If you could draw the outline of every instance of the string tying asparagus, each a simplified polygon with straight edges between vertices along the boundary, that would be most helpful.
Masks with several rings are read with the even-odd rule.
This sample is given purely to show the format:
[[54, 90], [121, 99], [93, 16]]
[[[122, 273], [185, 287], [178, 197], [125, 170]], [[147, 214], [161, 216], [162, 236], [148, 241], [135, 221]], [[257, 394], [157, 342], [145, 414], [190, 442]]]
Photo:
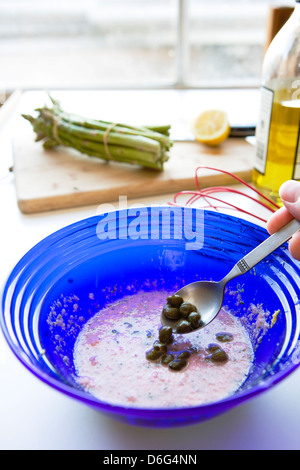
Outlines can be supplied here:
[[61, 145], [75, 149], [81, 153], [106, 160], [112, 160], [125, 163], [134, 164], [163, 171], [164, 164], [169, 158], [168, 152], [173, 144], [169, 136], [170, 126], [135, 127], [123, 124], [85, 118], [74, 114], [65, 112], [61, 107], [59, 102], [50, 97], [53, 106], [50, 108], [46, 106], [36, 109], [37, 116], [22, 114], [24, 118], [30, 122], [36, 135], [36, 141], [43, 141], [44, 149], [51, 149]]

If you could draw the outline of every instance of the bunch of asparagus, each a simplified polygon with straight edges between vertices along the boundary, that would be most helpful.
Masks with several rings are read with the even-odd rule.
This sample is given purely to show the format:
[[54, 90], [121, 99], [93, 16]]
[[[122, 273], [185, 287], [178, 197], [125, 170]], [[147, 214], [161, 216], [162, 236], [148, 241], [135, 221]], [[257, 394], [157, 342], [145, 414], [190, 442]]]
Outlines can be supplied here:
[[30, 122], [36, 135], [36, 141], [43, 141], [44, 149], [50, 149], [60, 145], [73, 148], [86, 155], [103, 159], [138, 165], [163, 171], [164, 164], [168, 159], [168, 151], [173, 144], [169, 136], [170, 126], [146, 127], [138, 127], [86, 118], [73, 114], [65, 112], [57, 101], [50, 97], [53, 106], [50, 108], [46, 106], [34, 110], [39, 114], [35, 117], [30, 115], [21, 115]]

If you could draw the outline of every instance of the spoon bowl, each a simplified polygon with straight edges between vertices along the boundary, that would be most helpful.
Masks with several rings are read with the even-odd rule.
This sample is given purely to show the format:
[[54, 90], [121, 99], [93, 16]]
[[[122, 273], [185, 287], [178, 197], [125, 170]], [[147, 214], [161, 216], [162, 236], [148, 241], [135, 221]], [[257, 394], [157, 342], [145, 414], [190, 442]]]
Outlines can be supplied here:
[[[247, 272], [287, 241], [300, 229], [300, 221], [293, 220], [277, 232], [265, 240], [239, 261], [235, 265], [229, 273], [219, 282], [207, 281], [200, 281], [189, 284], [180, 289], [176, 294], [182, 298], [184, 302], [188, 302], [194, 306], [201, 317], [198, 327], [192, 326], [184, 330], [180, 330], [180, 334], [185, 334], [190, 333], [198, 329], [203, 328], [212, 322], [222, 308], [224, 296], [224, 292], [226, 285], [230, 280]], [[163, 312], [161, 316], [162, 326], [172, 327], [173, 333], [179, 333], [178, 328], [184, 318], [174, 320], [167, 318]]]
[[[216, 316], [222, 307], [224, 295], [224, 290], [222, 282], [199, 281], [187, 285], [178, 291], [176, 294], [184, 299], [184, 301], [195, 305], [201, 316], [201, 322], [198, 328], [202, 328], [208, 325]], [[175, 321], [167, 318], [162, 312], [161, 319], [163, 326], [167, 326], [172, 327], [174, 333], [175, 331], [176, 333], [178, 325], [182, 322], [182, 318]]]

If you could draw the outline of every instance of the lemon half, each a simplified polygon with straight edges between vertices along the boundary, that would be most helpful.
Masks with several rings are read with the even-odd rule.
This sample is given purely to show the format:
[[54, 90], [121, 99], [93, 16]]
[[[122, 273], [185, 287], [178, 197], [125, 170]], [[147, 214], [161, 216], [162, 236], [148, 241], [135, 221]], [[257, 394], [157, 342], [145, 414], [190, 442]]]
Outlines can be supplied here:
[[231, 130], [227, 114], [224, 110], [208, 110], [201, 113], [193, 122], [191, 128], [196, 140], [204, 144], [212, 146], [217, 146], [221, 144], [229, 135]]

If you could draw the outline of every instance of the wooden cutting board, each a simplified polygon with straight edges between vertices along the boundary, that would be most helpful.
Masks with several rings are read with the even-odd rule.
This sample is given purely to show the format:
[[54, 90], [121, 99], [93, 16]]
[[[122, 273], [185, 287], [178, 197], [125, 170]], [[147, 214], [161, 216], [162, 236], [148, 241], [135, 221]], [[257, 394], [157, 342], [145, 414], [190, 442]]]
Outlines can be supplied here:
[[[254, 154], [254, 147], [242, 139], [228, 139], [219, 149], [211, 149], [194, 142], [175, 142], [170, 154], [170, 159], [166, 164], [163, 173], [128, 165], [112, 162], [107, 163], [95, 158], [91, 158], [80, 154], [72, 150], [60, 148], [50, 151], [45, 151], [40, 143], [35, 142], [33, 133], [30, 128], [26, 133], [18, 135], [13, 141], [14, 171], [18, 204], [20, 209], [24, 213], [32, 213], [104, 203], [118, 200], [119, 196], [125, 196], [129, 199], [154, 195], [174, 193], [181, 190], [190, 190], [195, 189], [195, 171], [198, 166], [204, 165], [232, 172], [246, 180], [250, 179]], [[199, 173], [201, 187], [230, 184], [234, 181], [229, 176], [213, 171], [204, 171]]]

